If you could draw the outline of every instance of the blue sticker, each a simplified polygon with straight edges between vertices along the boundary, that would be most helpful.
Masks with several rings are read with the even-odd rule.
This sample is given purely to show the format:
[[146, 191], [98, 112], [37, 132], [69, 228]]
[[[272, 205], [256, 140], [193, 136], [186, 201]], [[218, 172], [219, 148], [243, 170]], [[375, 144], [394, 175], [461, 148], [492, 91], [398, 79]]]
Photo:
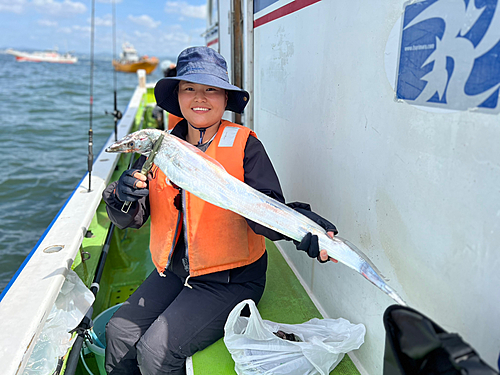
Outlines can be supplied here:
[[278, 2], [280, 0], [254, 0], [254, 13], [256, 13], [273, 4], [274, 3]]
[[406, 5], [404, 10], [397, 77], [396, 97], [414, 105], [438, 107], [447, 109], [462, 110], [478, 108], [500, 112], [500, 108], [498, 99], [500, 84], [500, 0], [424, 0]]

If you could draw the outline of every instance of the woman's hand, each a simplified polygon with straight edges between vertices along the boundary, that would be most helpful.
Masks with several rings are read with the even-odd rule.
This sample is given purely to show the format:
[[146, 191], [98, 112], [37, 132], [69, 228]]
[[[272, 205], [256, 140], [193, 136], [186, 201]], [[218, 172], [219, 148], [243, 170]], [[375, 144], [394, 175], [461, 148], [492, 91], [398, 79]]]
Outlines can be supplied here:
[[[329, 257], [326, 250], [319, 250], [318, 236], [308, 233], [300, 242], [296, 241], [293, 241], [298, 249], [306, 252], [310, 257], [315, 258], [322, 263], [326, 263], [329, 259], [335, 263], [339, 263], [336, 259]], [[325, 229], [329, 237], [333, 238], [338, 232], [334, 224], [333, 224], [319, 215], [311, 211], [310, 205], [306, 203], [296, 202], [291, 203], [286, 204], [296, 211], [302, 214]]]
[[127, 201], [134, 202], [145, 196], [147, 196], [149, 193], [146, 176], [142, 175], [139, 170], [135, 169], [131, 169], [124, 171], [119, 180], [115, 190], [116, 196], [119, 200], [123, 202]]
[[[335, 263], [339, 263], [336, 259], [329, 257], [326, 250], [321, 250], [320, 252], [319, 246], [318, 235], [313, 235], [309, 231], [300, 242], [294, 241], [297, 249], [300, 250], [305, 251], [311, 258], [315, 258], [322, 263], [326, 262], [330, 259]], [[328, 231], [327, 234], [332, 239], [335, 233], [332, 231]]]
[[[330, 260], [335, 263], [339, 263], [337, 262], [339, 261], [331, 257], [329, 257], [326, 250], [321, 250], [318, 258], [319, 258], [318, 260], [323, 263], [328, 261], [329, 260]], [[334, 232], [330, 231], [326, 233], [328, 234], [327, 235], [333, 239], [334, 235]]]

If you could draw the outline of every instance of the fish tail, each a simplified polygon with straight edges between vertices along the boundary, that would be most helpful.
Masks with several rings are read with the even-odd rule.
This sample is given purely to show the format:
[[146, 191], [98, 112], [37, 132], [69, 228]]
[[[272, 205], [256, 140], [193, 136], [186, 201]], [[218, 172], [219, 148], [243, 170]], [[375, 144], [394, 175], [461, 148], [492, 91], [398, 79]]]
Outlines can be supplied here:
[[392, 298], [398, 303], [406, 307], [406, 303], [399, 294], [384, 281], [380, 276], [375, 269], [374, 270], [368, 262], [364, 262], [361, 267], [360, 273], [368, 280], [380, 289], [385, 292], [388, 296]]
[[362, 259], [359, 272], [369, 281], [383, 291], [390, 297], [398, 303], [403, 306], [407, 306], [406, 302], [402, 298], [397, 292], [386, 283], [387, 280], [365, 254], [354, 245], [348, 241], [342, 238], [336, 237], [342, 241], [353, 251]]
[[386, 288], [385, 292], [398, 303], [403, 306], [408, 306], [407, 304], [397, 292], [389, 286], [387, 285], [384, 287]]
[[385, 277], [365, 254], [353, 244], [349, 241], [343, 238], [337, 236], [335, 237], [343, 242], [353, 251], [365, 261], [382, 280], [386, 282], [390, 281], [391, 280], [386, 277]]

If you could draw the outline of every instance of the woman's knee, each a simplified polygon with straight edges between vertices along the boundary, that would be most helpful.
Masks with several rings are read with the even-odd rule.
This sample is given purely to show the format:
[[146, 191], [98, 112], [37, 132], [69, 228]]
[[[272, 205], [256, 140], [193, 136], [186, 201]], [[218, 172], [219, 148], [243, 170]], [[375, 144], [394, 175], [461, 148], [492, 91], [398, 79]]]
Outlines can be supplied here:
[[122, 337], [120, 336], [124, 333], [123, 332], [116, 323], [114, 318], [112, 317], [108, 322], [106, 325], [105, 330], [106, 334], [105, 336], [107, 341], [112, 340], [113, 340], [117, 337]]
[[157, 345], [160, 343], [148, 343], [143, 337], [137, 344], [137, 359], [142, 375], [172, 374], [179, 375], [185, 374], [185, 368], [186, 356], [183, 352], [182, 348], [174, 345]]
[[[106, 338], [105, 361], [106, 371], [109, 373], [128, 373], [139, 373], [137, 365], [135, 345], [138, 339], [135, 336], [115, 322], [113, 318], [106, 324]], [[133, 372], [134, 367], [137, 371]]]
[[106, 325], [106, 341], [114, 341], [116, 340], [129, 342], [135, 344], [139, 339], [141, 335], [141, 329], [135, 324], [121, 317], [117, 317], [113, 316]]

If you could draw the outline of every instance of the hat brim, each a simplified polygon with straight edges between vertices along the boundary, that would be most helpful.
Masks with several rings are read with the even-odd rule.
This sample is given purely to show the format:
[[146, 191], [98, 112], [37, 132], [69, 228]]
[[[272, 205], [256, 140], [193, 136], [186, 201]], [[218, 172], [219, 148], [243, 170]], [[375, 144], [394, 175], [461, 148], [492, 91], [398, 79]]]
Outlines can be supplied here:
[[180, 109], [177, 93], [174, 91], [180, 81], [185, 81], [225, 89], [228, 94], [228, 101], [225, 109], [238, 113], [242, 113], [249, 100], [249, 94], [248, 92], [217, 77], [209, 74], [195, 74], [186, 75], [179, 77], [165, 77], [158, 81], [154, 88], [154, 92], [157, 104], [159, 106], [168, 112], [180, 117], [184, 117]]

